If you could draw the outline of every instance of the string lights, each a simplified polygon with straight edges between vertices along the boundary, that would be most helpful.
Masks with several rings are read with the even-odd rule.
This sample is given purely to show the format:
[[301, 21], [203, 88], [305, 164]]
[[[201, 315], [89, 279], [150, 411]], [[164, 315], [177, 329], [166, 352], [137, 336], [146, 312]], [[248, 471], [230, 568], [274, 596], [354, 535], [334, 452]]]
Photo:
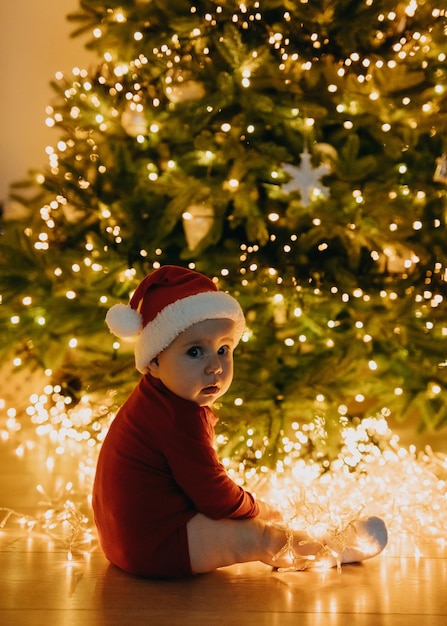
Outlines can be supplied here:
[[[280, 509], [289, 527], [307, 530], [311, 536], [334, 536], [340, 545], [340, 553], [349, 544], [349, 540], [344, 541], [342, 529], [348, 529], [351, 522], [361, 516], [380, 514], [389, 526], [391, 550], [398, 554], [402, 541], [413, 546], [415, 554], [422, 554], [426, 540], [445, 541], [445, 521], [447, 514], [447, 455], [435, 452], [428, 447], [418, 452], [415, 445], [404, 448], [388, 426], [385, 414], [360, 421], [354, 426], [346, 425], [341, 429], [343, 444], [337, 457], [329, 462], [323, 453], [326, 435], [324, 421], [301, 425], [294, 422], [294, 436], [283, 441], [287, 454], [273, 470], [264, 465], [262, 450], [255, 451], [257, 466], [234, 462], [231, 458], [223, 458], [223, 463], [234, 480]], [[40, 483], [35, 487], [42, 498], [35, 514], [25, 514], [7, 507], [0, 508], [0, 528], [18, 528], [24, 533], [42, 533], [58, 545], [66, 546], [68, 560], [85, 557], [98, 545], [90, 506], [97, 451], [107, 430], [106, 423], [114, 417], [111, 413], [103, 423], [91, 429], [85, 412], [91, 411], [87, 401], [78, 409], [68, 409], [65, 401], [56, 410], [45, 408], [47, 398], [32, 397], [27, 411], [36, 427], [35, 434], [31, 431], [21, 433], [23, 438], [15, 453], [22, 456], [39, 445], [48, 451], [45, 461], [36, 472], [36, 478], [48, 483], [48, 476], [53, 475], [52, 492], [50, 496]], [[10, 410], [10, 417], [0, 431], [1, 440], [15, 440], [21, 427]], [[71, 480], [66, 480], [63, 472], [54, 474], [55, 458], [71, 458], [68, 468]], [[253, 447], [253, 431], [248, 429], [244, 443], [248, 448]], [[85, 422], [86, 429], [81, 432], [73, 426]], [[312, 459], [302, 452], [313, 449]], [[223, 443], [222, 435], [216, 443]]]

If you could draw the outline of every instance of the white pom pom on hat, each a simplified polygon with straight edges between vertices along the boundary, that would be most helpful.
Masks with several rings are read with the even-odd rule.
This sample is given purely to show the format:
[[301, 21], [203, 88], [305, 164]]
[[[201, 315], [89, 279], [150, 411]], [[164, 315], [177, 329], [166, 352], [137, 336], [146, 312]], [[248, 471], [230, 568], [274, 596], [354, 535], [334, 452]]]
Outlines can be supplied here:
[[106, 322], [111, 332], [119, 337], [132, 337], [137, 335], [142, 330], [143, 322], [141, 315], [137, 310], [131, 308], [130, 306], [119, 303], [111, 307], [106, 316]]
[[195, 271], [172, 265], [166, 265], [146, 276], [137, 287], [128, 305], [118, 304], [111, 307], [106, 316], [106, 322], [112, 333], [119, 337], [136, 337], [135, 350], [136, 367], [140, 372], [145, 373], [150, 362], [162, 351], [182, 332], [194, 324], [209, 319], [231, 319], [235, 324], [235, 338], [239, 341], [245, 328], [245, 319], [239, 303], [229, 294], [219, 291], [211, 279]]

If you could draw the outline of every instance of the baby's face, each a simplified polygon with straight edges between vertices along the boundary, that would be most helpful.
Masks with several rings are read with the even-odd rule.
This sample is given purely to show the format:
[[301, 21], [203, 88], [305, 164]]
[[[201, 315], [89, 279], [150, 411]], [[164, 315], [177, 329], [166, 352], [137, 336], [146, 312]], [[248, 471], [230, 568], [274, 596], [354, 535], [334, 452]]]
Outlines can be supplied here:
[[234, 322], [228, 319], [212, 319], [197, 323], [179, 335], [163, 352], [158, 355], [156, 362], [151, 362], [150, 371], [155, 377], [159, 378], [168, 389], [177, 395], [187, 400], [194, 402], [200, 406], [209, 406], [227, 391], [232, 381], [233, 373], [233, 351], [237, 343], [234, 331]]

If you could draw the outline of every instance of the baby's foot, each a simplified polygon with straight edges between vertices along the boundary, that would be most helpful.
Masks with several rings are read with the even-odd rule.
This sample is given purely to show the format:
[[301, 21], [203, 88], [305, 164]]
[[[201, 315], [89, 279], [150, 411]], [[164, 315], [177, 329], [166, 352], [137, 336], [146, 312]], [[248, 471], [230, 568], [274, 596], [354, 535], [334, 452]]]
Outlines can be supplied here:
[[342, 564], [360, 562], [378, 555], [385, 548], [388, 538], [386, 525], [380, 518], [371, 516], [359, 519], [350, 523], [346, 526], [333, 532], [330, 536], [320, 539], [309, 537], [303, 538], [304, 533], [293, 531], [287, 527], [283, 527], [286, 533], [287, 540], [283, 547], [273, 558], [279, 565], [275, 568], [279, 571], [294, 571], [317, 567], [322, 568], [329, 568], [336, 567], [340, 569]]
[[330, 537], [325, 539], [324, 543], [324, 547], [315, 560], [315, 565], [330, 567], [336, 566], [339, 567], [344, 564], [364, 561], [381, 553], [387, 544], [388, 538], [387, 528], [383, 520], [374, 516], [359, 519], [350, 523], [344, 528], [333, 533]]

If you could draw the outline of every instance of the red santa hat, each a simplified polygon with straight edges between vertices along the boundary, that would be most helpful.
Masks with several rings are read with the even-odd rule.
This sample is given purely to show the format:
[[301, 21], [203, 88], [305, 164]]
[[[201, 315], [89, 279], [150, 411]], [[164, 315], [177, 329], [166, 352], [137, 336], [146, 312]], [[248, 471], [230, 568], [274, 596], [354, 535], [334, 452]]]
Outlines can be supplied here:
[[145, 374], [150, 361], [171, 344], [178, 335], [196, 323], [210, 319], [231, 319], [235, 324], [236, 341], [240, 340], [245, 327], [244, 315], [239, 304], [232, 296], [219, 290], [212, 280], [200, 273], [179, 266], [166, 265], [146, 276], [141, 282], [132, 296], [128, 305], [118, 304], [111, 307], [106, 316], [106, 322], [111, 332], [119, 337], [136, 337], [135, 350], [136, 369]]

